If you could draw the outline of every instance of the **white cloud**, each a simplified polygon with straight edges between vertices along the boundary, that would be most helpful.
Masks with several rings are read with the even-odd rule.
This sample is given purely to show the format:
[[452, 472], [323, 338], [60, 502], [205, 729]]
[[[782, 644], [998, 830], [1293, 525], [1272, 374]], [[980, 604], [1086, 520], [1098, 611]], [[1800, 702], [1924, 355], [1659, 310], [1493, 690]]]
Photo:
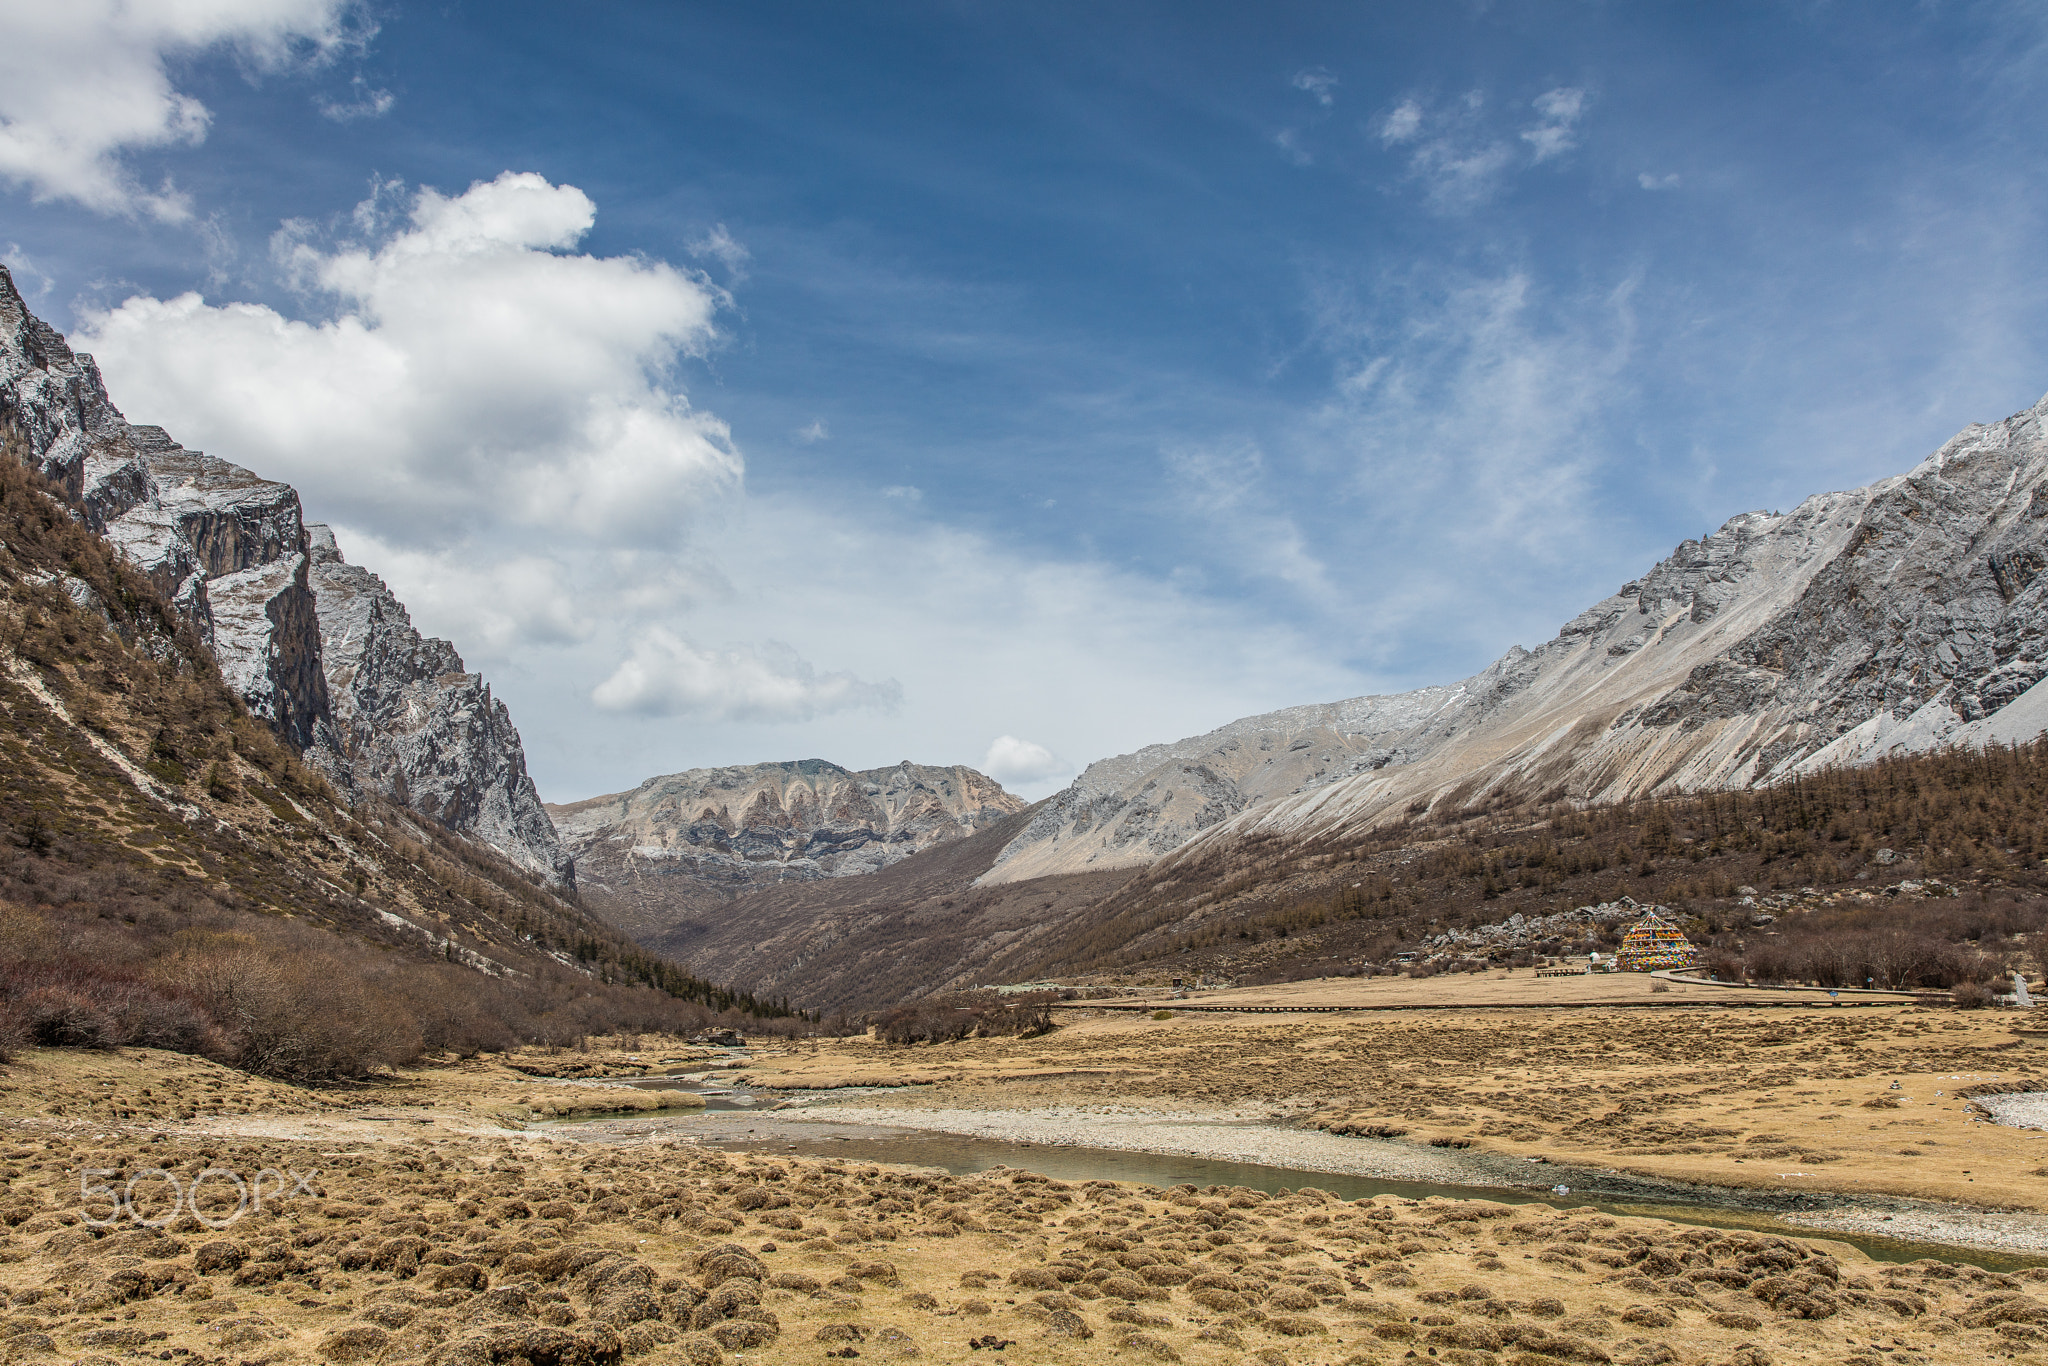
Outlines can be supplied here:
[[1560, 87], [1538, 96], [1533, 103], [1540, 120], [1538, 124], [1521, 132], [1520, 137], [1533, 147], [1535, 161], [1541, 162], [1569, 151], [1576, 146], [1575, 130], [1587, 104], [1586, 93], [1580, 88]]
[[1034, 785], [1072, 774], [1075, 767], [1041, 744], [1006, 734], [998, 737], [990, 744], [980, 766], [982, 771], [1007, 786]]
[[1381, 122], [1378, 129], [1378, 135], [1383, 143], [1389, 146], [1410, 141], [1418, 135], [1423, 121], [1423, 111], [1416, 101], [1410, 99], [1400, 102]]
[[830, 433], [827, 424], [821, 419], [815, 419], [796, 433], [797, 439], [804, 444], [810, 444], [829, 439]]
[[[1475, 89], [1447, 106], [1427, 111], [1415, 98], [1403, 99], [1373, 130], [1385, 147], [1408, 146], [1408, 172], [1424, 185], [1429, 207], [1446, 214], [1464, 213], [1489, 201], [1499, 189], [1503, 175], [1518, 162], [1513, 145], [1488, 117], [1486, 93]], [[1561, 86], [1538, 95], [1532, 103], [1540, 122], [1518, 134], [1534, 150], [1529, 164], [1538, 164], [1562, 155], [1576, 146], [1576, 130], [1589, 102], [1584, 90]]]
[[736, 284], [746, 278], [746, 268], [751, 259], [751, 252], [730, 234], [724, 223], [718, 223], [708, 232], [687, 244], [692, 255], [714, 259], [726, 268], [732, 282]]
[[1496, 277], [1450, 276], [1393, 285], [1367, 309], [1345, 300], [1328, 309], [1333, 350], [1352, 356], [1322, 419], [1332, 438], [1355, 459], [1354, 486], [1371, 510], [1356, 534], [1360, 545], [1386, 544], [1389, 553], [1363, 556], [1376, 595], [1359, 614], [1369, 638], [1398, 640], [1429, 618], [1460, 621], [1497, 649], [1526, 584], [1570, 574], [1600, 526], [1610, 471], [1600, 461], [1617, 446], [1603, 427], [1626, 396], [1626, 368], [1635, 348], [1634, 277], [1586, 295], [1551, 297], [1518, 272]]
[[1306, 92], [1323, 108], [1328, 109], [1334, 106], [1334, 91], [1340, 81], [1323, 67], [1312, 67], [1299, 72], [1291, 79], [1292, 88]]
[[461, 546], [423, 550], [386, 542], [373, 533], [346, 527], [332, 527], [343, 558], [393, 582], [409, 585], [402, 598], [411, 612], [424, 621], [461, 620], [461, 629], [453, 635], [456, 646], [500, 654], [535, 646], [575, 644], [590, 639], [597, 629], [598, 614], [572, 588], [572, 568], [558, 557], [520, 553], [495, 559]]
[[133, 0], [0, 0], [0, 178], [26, 187], [37, 201], [66, 200], [108, 214], [146, 213], [168, 222], [189, 217], [190, 201], [167, 182], [152, 190], [139, 185], [122, 154], [141, 149], [198, 144], [205, 139], [211, 115], [201, 101], [174, 88], [166, 63], [227, 47], [255, 71], [277, 71], [297, 62], [320, 60], [367, 35], [348, 30], [354, 0], [180, 0], [176, 3], [138, 3]]
[[396, 98], [390, 91], [382, 89], [370, 89], [364, 77], [358, 75], [353, 78], [350, 85], [351, 98], [346, 101], [338, 101], [322, 97], [315, 100], [315, 106], [322, 116], [339, 123], [382, 117], [395, 106]]
[[1681, 177], [1676, 173], [1668, 173], [1660, 176], [1644, 171], [1637, 176], [1639, 185], [1646, 190], [1654, 191], [1678, 188]]
[[922, 501], [924, 494], [919, 487], [908, 485], [887, 486], [881, 490], [884, 497], [914, 504]]
[[1164, 461], [1181, 507], [1207, 523], [1212, 542], [1231, 547], [1241, 572], [1286, 583], [1305, 598], [1325, 608], [1336, 607], [1337, 595], [1328, 578], [1326, 567], [1310, 549], [1309, 540], [1292, 517], [1280, 509], [1268, 484], [1265, 455], [1254, 445], [1174, 448], [1164, 453]]
[[847, 710], [895, 711], [902, 702], [902, 686], [893, 679], [870, 684], [847, 672], [820, 673], [789, 646], [777, 641], [707, 650], [661, 627], [649, 629], [613, 674], [592, 691], [592, 701], [605, 710], [655, 716], [770, 723], [800, 721]]
[[1307, 167], [1313, 163], [1313, 157], [1301, 144], [1300, 134], [1295, 129], [1282, 129], [1274, 138], [1275, 143], [1292, 164], [1298, 167]]
[[1450, 137], [1431, 141], [1418, 149], [1410, 165], [1426, 181], [1430, 206], [1446, 212], [1458, 212], [1474, 208], [1490, 199], [1496, 190], [1500, 173], [1510, 165], [1511, 153], [1506, 145], [1495, 141], [1472, 146]]
[[497, 523], [617, 544], [669, 544], [705, 501], [737, 487], [743, 466], [721, 421], [693, 410], [669, 376], [678, 359], [709, 346], [724, 292], [661, 261], [573, 253], [596, 214], [583, 192], [510, 171], [455, 196], [383, 186], [353, 217], [362, 238], [322, 247], [306, 224], [287, 224], [274, 245], [280, 261], [310, 290], [335, 302], [333, 317], [306, 322], [257, 304], [210, 305], [197, 293], [166, 300], [139, 296], [86, 320], [78, 340], [96, 354], [129, 414], [297, 486], [315, 515], [372, 529], [392, 543], [443, 544]]

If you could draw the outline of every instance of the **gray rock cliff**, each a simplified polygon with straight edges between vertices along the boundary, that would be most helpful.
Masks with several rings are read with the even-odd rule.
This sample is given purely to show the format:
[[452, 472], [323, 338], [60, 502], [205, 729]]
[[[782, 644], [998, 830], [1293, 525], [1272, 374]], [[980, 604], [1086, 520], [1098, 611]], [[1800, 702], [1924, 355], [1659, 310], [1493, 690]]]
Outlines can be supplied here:
[[574, 871], [526, 773], [520, 740], [507, 712], [445, 642], [422, 640], [380, 580], [341, 561], [330, 536], [309, 537], [296, 490], [222, 460], [183, 448], [159, 427], [129, 424], [109, 398], [96, 364], [28, 310], [5, 266], [0, 266], [0, 422], [20, 434], [36, 467], [80, 504], [86, 522], [142, 570], [211, 651], [228, 683], [258, 715], [349, 793], [379, 792], [488, 842], [526, 868], [562, 884]]
[[493, 698], [482, 676], [468, 672], [451, 643], [419, 634], [405, 609], [379, 577], [344, 560], [328, 527], [307, 527], [311, 566], [309, 577], [317, 607], [326, 688], [332, 711], [332, 726], [306, 755], [345, 791], [383, 794], [484, 840], [522, 866], [558, 884], [573, 880], [573, 866], [525, 768], [522, 742], [505, 705]]

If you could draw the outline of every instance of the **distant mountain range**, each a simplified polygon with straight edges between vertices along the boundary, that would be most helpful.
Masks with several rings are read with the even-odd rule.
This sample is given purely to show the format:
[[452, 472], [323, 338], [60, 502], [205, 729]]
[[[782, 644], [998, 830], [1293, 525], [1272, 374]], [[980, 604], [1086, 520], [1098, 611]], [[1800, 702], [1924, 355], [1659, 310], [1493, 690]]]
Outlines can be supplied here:
[[652, 777], [631, 791], [549, 808], [538, 799], [509, 713], [448, 642], [422, 637], [380, 578], [344, 560], [326, 528], [304, 524], [296, 492], [122, 417], [92, 362], [31, 313], [0, 267], [0, 418], [12, 444], [147, 581], [206, 650], [241, 701], [349, 800], [390, 800], [483, 842], [561, 892], [582, 885], [587, 904], [636, 936], [746, 987], [832, 1005], [864, 1004], [1030, 969], [1047, 934], [1084, 932], [1088, 906], [1140, 871], [1188, 863], [1253, 840], [1282, 846], [1343, 839], [1395, 822], [1538, 800], [1592, 803], [1761, 785], [1825, 767], [1954, 745], [2030, 740], [2048, 727], [2048, 402], [1994, 425], [1968, 427], [1910, 472], [1857, 490], [1813, 496], [1789, 513], [1745, 512], [1564, 624], [1555, 638], [1451, 685], [1285, 709], [1091, 764], [1070, 787], [1031, 808], [971, 768], [911, 764], [856, 772], [815, 758]]
[[1026, 804], [974, 769], [901, 763], [885, 768], [853, 772], [822, 760], [811, 760], [698, 770], [648, 779], [631, 791], [546, 808], [574, 856], [588, 902], [631, 933], [659, 934], [687, 921], [720, 918], [719, 908], [737, 897], [779, 884], [871, 874], [929, 847], [992, 826], [1023, 810]]
[[[1969, 427], [1910, 472], [1857, 490], [1814, 496], [1789, 513], [1745, 512], [1574, 618], [1535, 651], [1515, 647], [1483, 672], [1456, 684], [1286, 709], [1091, 764], [1069, 788], [957, 846], [938, 864], [891, 869], [869, 885], [784, 886], [743, 896], [711, 917], [693, 911], [644, 936], [750, 987], [845, 1006], [1040, 972], [1074, 943], [1120, 933], [1140, 883], [1163, 888], [1184, 869], [1242, 868], [1245, 858], [1284, 864], [1291, 849], [1337, 847], [1382, 826], [1543, 801], [1593, 803], [1761, 785], [1822, 768], [1959, 745], [2032, 741], [2048, 727], [2048, 442], [2048, 400], [1997, 425]], [[1160, 908], [1130, 923], [1157, 937], [1174, 934], [1173, 913]], [[1185, 889], [1189, 933], [1199, 928], [1202, 877]]]

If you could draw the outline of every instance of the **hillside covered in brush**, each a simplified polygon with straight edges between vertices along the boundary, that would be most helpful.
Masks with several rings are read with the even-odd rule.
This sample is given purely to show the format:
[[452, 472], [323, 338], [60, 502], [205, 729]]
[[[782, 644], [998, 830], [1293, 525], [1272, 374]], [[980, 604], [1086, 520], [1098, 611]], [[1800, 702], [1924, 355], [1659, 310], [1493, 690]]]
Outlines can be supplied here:
[[1217, 975], [1254, 983], [1383, 969], [1400, 953], [1440, 954], [1467, 966], [1617, 944], [1627, 917], [1596, 929], [1531, 935], [1520, 944], [1469, 932], [1520, 916], [1529, 922], [1620, 899], [1668, 908], [1723, 977], [1936, 987], [1986, 981], [2034, 957], [2034, 937], [2048, 922], [2048, 739], [2023, 745], [1894, 757], [1867, 766], [1829, 769], [1766, 788], [1592, 806], [1505, 803], [1414, 819], [1358, 837], [1298, 844], [1273, 835], [1226, 848], [1189, 850], [1126, 882], [1037, 965], [1047, 973]]
[[621, 1029], [687, 1029], [717, 1019], [775, 1017], [781, 1010], [719, 988], [643, 949], [574, 902], [574, 891], [419, 812], [361, 790], [350, 805], [226, 684], [214, 656], [144, 574], [93, 531], [76, 497], [35, 471], [20, 433], [0, 427], [0, 977], [0, 1040], [61, 1045], [144, 1044], [208, 1054], [282, 1076], [351, 1075], [432, 1049], [474, 1050]]
[[[1195, 844], [1153, 867], [992, 882], [982, 876], [1034, 811], [866, 878], [784, 887], [738, 900], [723, 922], [687, 922], [654, 941], [758, 992], [791, 992], [832, 1010], [864, 1010], [989, 983], [1153, 983], [1207, 977], [1252, 984], [1373, 971], [1446, 971], [1615, 945], [1633, 914], [1518, 936], [1472, 932], [1520, 917], [1527, 923], [1622, 899], [1669, 909], [1723, 977], [1950, 988], [2032, 963], [2037, 935], [2048, 923], [2048, 740], [2023, 745], [1892, 757], [1864, 767], [1828, 769], [1762, 789], [1593, 805], [1495, 800], [1473, 808], [1423, 813], [1375, 830], [1299, 843], [1274, 832], [1228, 844]], [[1393, 961], [1407, 952], [1439, 961], [1414, 968]]]

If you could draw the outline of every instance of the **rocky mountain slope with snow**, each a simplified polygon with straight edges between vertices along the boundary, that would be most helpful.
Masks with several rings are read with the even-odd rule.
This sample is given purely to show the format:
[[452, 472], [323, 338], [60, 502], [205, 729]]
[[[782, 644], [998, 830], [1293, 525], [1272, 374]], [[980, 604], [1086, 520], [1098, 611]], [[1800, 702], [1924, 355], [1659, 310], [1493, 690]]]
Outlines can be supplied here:
[[776, 885], [876, 872], [933, 845], [961, 838], [1015, 815], [1026, 805], [993, 780], [969, 768], [912, 764], [856, 772], [815, 759], [688, 771], [649, 779], [631, 791], [546, 808], [574, 854], [585, 895], [615, 922], [635, 932], [663, 929], [749, 892]]
[[1581, 614], [1534, 652], [1515, 647], [1483, 672], [1451, 686], [1295, 708], [1234, 722], [1214, 732], [1093, 764], [1002, 851], [984, 883], [1139, 865], [1203, 844], [1268, 831], [1308, 837], [1359, 829], [1421, 812], [1478, 807], [1495, 798], [1564, 795], [1589, 802], [1761, 784], [1795, 773], [1947, 744], [2033, 739], [2048, 723], [2048, 579], [2048, 400], [2001, 423], [1968, 427], [1910, 472], [1857, 490], [1813, 496], [1788, 514], [1743, 513], [1703, 541], [1687, 541], [1647, 574]]
[[60, 334], [32, 314], [0, 265], [0, 422], [16, 431], [34, 465], [81, 506], [86, 523], [139, 569], [218, 662], [225, 680], [252, 710], [347, 794], [390, 797], [488, 843], [529, 871], [566, 885], [574, 872], [525, 771], [522, 746], [508, 714], [447, 643], [421, 638], [380, 580], [341, 561], [330, 536], [309, 536], [295, 489], [176, 443], [160, 428], [129, 423], [110, 399], [91, 356], [73, 352]]

